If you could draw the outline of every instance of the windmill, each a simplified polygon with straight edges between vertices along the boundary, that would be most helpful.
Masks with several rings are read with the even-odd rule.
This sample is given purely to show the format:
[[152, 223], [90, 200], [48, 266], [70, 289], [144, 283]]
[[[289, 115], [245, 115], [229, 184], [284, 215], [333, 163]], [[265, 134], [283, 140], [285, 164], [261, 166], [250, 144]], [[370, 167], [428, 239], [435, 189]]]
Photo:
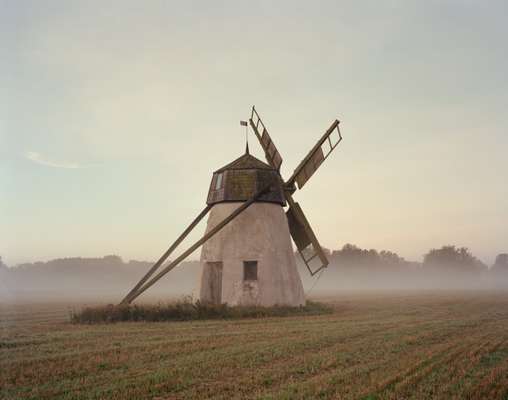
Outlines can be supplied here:
[[[303, 289], [291, 243], [291, 237], [310, 274], [314, 275], [327, 266], [329, 262], [300, 205], [292, 198], [297, 188], [301, 190], [342, 139], [337, 119], [333, 123], [297, 167], [289, 179], [284, 181], [280, 172], [282, 158], [254, 106], [248, 122], [263, 149], [267, 164], [250, 155], [247, 145], [245, 154], [213, 173], [205, 208], [193, 221], [125, 297], [120, 304], [129, 304], [201, 246], [201, 272], [199, 295], [201, 302], [226, 303], [233, 305], [285, 305], [296, 306], [305, 304]], [[204, 217], [209, 214], [205, 235], [153, 276], [171, 254]]]

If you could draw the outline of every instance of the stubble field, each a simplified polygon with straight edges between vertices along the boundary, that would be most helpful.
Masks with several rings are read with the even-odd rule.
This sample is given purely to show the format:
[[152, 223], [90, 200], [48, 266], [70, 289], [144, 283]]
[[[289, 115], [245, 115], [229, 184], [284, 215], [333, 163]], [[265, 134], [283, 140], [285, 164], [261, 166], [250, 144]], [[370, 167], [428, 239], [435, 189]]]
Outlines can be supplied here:
[[508, 293], [464, 292], [350, 293], [318, 299], [333, 304], [334, 312], [328, 315], [241, 320], [152, 323], [122, 323], [107, 325], [73, 325], [68, 322], [68, 306], [64, 304], [48, 304], [2, 305], [0, 312], [0, 398], [5, 399], [272, 399], [454, 399], [508, 399]]

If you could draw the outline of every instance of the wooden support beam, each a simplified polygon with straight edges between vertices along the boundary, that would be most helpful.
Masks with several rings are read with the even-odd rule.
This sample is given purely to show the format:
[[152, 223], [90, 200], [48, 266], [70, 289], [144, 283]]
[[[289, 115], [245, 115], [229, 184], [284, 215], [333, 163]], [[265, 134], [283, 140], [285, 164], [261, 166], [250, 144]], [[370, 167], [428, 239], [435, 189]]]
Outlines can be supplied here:
[[127, 304], [131, 303], [135, 299], [153, 285], [166, 274], [174, 268], [203, 244], [246, 209], [251, 205], [262, 195], [269, 191], [271, 185], [268, 185], [253, 195], [249, 200], [244, 203], [218, 224], [204, 236], [168, 265], [154, 277], [137, 290], [128, 300]]
[[153, 274], [163, 263], [176, 248], [187, 236], [194, 228], [208, 213], [212, 206], [207, 205], [203, 210], [192, 222], [187, 228], [176, 240], [169, 248], [141, 279], [134, 287], [124, 298], [119, 304], [126, 304], [130, 303], [130, 299], [136, 292]]

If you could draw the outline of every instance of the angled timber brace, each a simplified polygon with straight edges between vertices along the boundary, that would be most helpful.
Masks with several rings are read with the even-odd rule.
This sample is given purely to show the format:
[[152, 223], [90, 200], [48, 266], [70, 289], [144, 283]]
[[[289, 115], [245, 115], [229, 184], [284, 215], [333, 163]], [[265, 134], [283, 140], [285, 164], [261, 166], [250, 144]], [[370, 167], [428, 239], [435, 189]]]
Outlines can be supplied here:
[[145, 275], [125, 297], [120, 304], [129, 304], [138, 297], [145, 291], [152, 286], [160, 279], [174, 268], [197, 249], [245, 210], [270, 189], [270, 184], [256, 193], [249, 199], [218, 224], [167, 266], [148, 282], [147, 281], [162, 264], [172, 252], [190, 232], [197, 224], [209, 211], [212, 206], [207, 206], [161, 257], [150, 269]]

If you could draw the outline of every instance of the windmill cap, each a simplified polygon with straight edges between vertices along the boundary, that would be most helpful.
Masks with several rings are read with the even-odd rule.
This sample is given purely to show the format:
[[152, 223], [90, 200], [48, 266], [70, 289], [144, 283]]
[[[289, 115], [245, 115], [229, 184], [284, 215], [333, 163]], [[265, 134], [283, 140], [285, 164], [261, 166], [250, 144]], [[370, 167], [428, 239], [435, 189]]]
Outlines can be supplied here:
[[208, 205], [224, 202], [243, 202], [248, 200], [256, 193], [263, 188], [269, 185], [270, 187], [269, 191], [259, 197], [258, 202], [267, 202], [276, 203], [285, 206], [285, 201], [284, 192], [279, 174], [275, 169], [248, 153], [246, 153], [237, 159], [214, 172], [210, 186], [207, 201]]

